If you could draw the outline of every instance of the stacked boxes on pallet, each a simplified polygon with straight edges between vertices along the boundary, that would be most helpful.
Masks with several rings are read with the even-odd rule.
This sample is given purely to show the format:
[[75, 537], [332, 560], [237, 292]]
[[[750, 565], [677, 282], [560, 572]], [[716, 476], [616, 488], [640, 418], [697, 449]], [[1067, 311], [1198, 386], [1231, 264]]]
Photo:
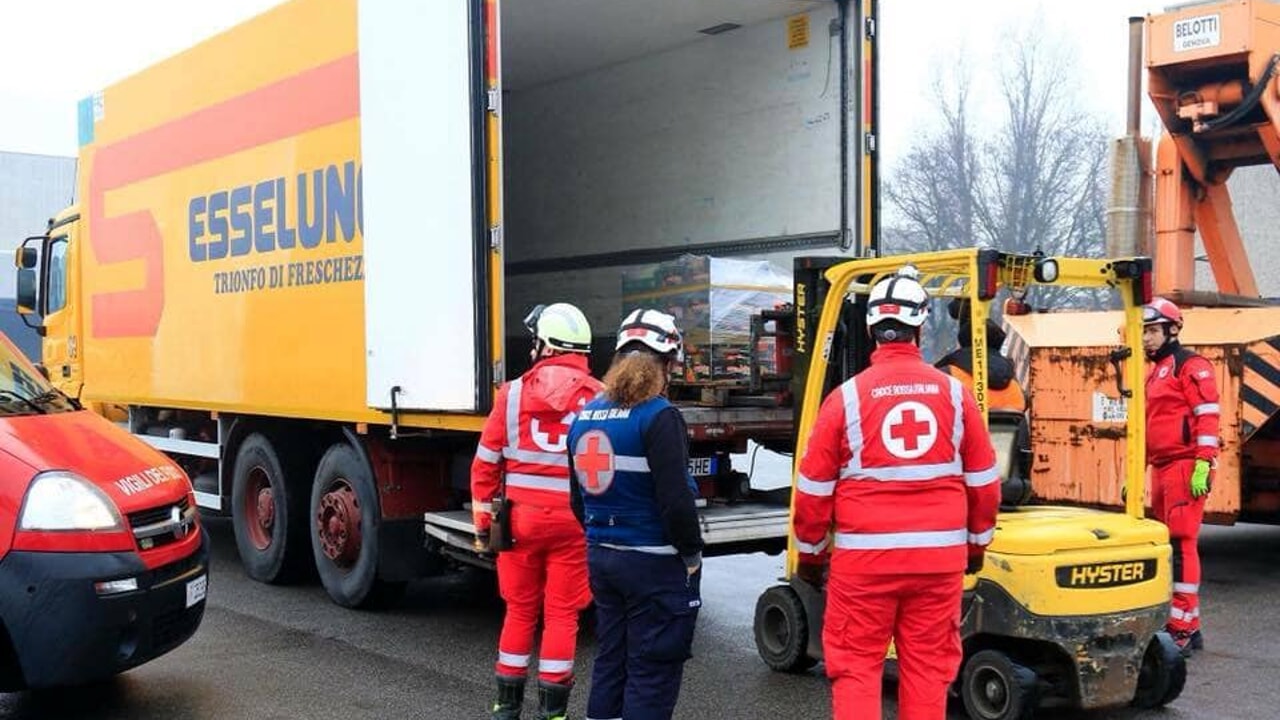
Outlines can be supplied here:
[[749, 379], [751, 317], [757, 313], [790, 303], [792, 299], [792, 281], [789, 275], [770, 262], [719, 258], [700, 255], [685, 255], [672, 261], [636, 267], [623, 272], [623, 316], [641, 306], [672, 313], [685, 338], [686, 360], [683, 379], [689, 383], [745, 382]]

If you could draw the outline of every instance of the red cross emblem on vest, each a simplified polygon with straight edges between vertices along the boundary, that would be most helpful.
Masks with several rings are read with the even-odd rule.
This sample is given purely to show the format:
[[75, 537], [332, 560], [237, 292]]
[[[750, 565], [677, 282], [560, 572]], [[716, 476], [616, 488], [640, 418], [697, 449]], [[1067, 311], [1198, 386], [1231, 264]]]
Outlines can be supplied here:
[[938, 435], [936, 415], [926, 405], [913, 401], [905, 401], [891, 408], [887, 414], [881, 430], [881, 438], [886, 448], [892, 455], [904, 459], [913, 459], [921, 457], [933, 447]]
[[575, 445], [573, 459], [576, 476], [584, 492], [594, 495], [600, 495], [608, 491], [613, 481], [615, 464], [613, 448], [607, 435], [602, 430], [591, 430], [580, 437]]

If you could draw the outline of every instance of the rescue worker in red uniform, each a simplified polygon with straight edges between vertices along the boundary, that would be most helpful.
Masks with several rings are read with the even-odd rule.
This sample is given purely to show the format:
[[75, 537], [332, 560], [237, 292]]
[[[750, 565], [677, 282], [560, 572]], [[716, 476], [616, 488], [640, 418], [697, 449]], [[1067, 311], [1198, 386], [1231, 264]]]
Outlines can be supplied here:
[[1154, 516], [1167, 526], [1173, 547], [1174, 591], [1168, 630], [1185, 655], [1203, 647], [1198, 593], [1201, 574], [1197, 545], [1206, 497], [1210, 491], [1219, 452], [1220, 404], [1214, 369], [1205, 358], [1181, 346], [1178, 338], [1184, 322], [1180, 309], [1168, 299], [1156, 297], [1144, 310], [1143, 348], [1150, 363], [1146, 383], [1147, 423], [1146, 446], [1147, 462], [1151, 469], [1151, 502]]
[[947, 690], [957, 674], [962, 657], [959, 629], [964, 573], [979, 571], [994, 531], [1000, 496], [1000, 478], [991, 441], [973, 395], [958, 381], [923, 361], [918, 345], [920, 328], [927, 318], [929, 298], [912, 268], [906, 268], [872, 287], [866, 318], [876, 345], [870, 367], [844, 383], [824, 400], [799, 469], [793, 528], [801, 578], [822, 587], [824, 566], [829, 562], [823, 635], [824, 659], [832, 687], [835, 720], [878, 720], [881, 716], [882, 667], [891, 638], [896, 642], [899, 665], [899, 717], [903, 720], [944, 720]]
[[519, 378], [499, 388], [492, 411], [486, 421], [471, 469], [471, 491], [478, 548], [488, 546], [493, 498], [501, 492], [510, 505], [513, 548], [497, 553], [497, 570], [500, 593], [507, 606], [495, 664], [498, 698], [491, 711], [495, 720], [519, 719], [536, 628], [541, 614], [543, 627], [538, 664], [540, 719], [564, 718], [574, 678], [574, 659], [580, 611], [590, 604], [585, 536], [570, 508], [567, 435], [576, 414], [602, 387], [587, 369], [592, 335], [585, 315], [573, 305], [559, 303], [535, 309], [525, 321], [534, 336], [534, 366]]

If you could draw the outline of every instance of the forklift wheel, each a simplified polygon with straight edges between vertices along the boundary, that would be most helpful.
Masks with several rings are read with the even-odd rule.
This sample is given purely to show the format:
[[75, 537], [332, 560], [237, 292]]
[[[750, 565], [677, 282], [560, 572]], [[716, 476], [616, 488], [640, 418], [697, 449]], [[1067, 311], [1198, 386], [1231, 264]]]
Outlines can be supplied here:
[[1145, 653], [1132, 706], [1144, 709], [1153, 709], [1169, 704], [1181, 694], [1186, 680], [1186, 662], [1169, 633], [1161, 631], [1154, 635]]
[[758, 653], [767, 665], [775, 671], [792, 673], [806, 670], [814, 666], [817, 661], [807, 655], [810, 626], [800, 597], [789, 585], [779, 585], [768, 588], [759, 598], [756, 606], [754, 622], [754, 633]]
[[961, 677], [960, 693], [968, 716], [973, 720], [1028, 720], [1032, 717], [1037, 704], [1037, 678], [1035, 672], [1016, 663], [1003, 652], [996, 650], [984, 650], [975, 654], [965, 663]]

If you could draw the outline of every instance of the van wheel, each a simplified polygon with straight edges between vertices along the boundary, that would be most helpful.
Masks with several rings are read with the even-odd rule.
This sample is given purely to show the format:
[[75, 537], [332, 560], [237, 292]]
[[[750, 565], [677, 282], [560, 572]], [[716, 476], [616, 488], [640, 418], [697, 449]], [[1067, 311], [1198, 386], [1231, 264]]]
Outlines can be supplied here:
[[310, 499], [311, 541], [315, 563], [322, 583], [332, 600], [343, 607], [368, 607], [387, 603], [398, 597], [406, 583], [379, 581], [377, 577], [380, 509], [372, 472], [358, 452], [345, 442], [329, 448], [322, 457], [316, 471]]
[[245, 572], [254, 580], [269, 583], [280, 583], [296, 578], [305, 567], [307, 500], [305, 492], [289, 483], [290, 477], [280, 455], [265, 435], [255, 432], [244, 439], [237, 453], [233, 472], [232, 493], [232, 513], [235, 539]]
[[973, 720], [1031, 720], [1037, 704], [1037, 677], [1033, 671], [1016, 663], [1006, 654], [997, 650], [983, 650], [973, 655], [965, 664], [962, 672], [960, 693], [968, 716]]
[[786, 585], [777, 585], [767, 589], [758, 599], [755, 612], [754, 631], [757, 651], [768, 667], [779, 672], [801, 672], [815, 666], [816, 660], [807, 655], [810, 627], [803, 603], [794, 589]]
[[1186, 679], [1186, 663], [1177, 645], [1167, 632], [1161, 631], [1154, 635], [1145, 652], [1132, 705], [1142, 709], [1154, 709], [1171, 703], [1182, 693]]

